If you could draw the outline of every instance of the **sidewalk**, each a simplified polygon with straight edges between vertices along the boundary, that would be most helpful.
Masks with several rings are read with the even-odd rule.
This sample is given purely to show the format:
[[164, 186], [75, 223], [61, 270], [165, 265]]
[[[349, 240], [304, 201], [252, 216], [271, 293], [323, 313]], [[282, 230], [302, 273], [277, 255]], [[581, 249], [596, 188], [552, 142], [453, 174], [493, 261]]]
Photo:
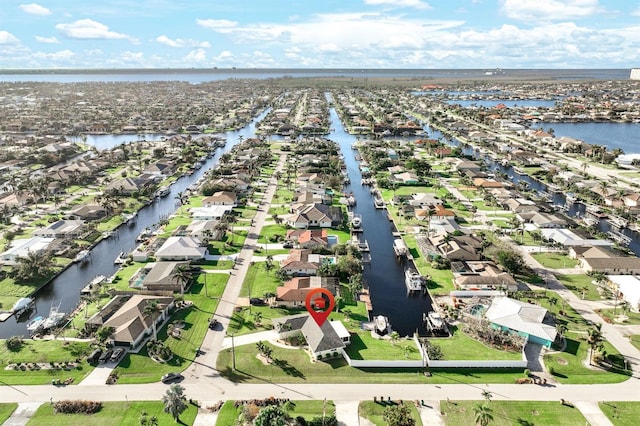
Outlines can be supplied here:
[[25, 403], [20, 403], [16, 409], [6, 421], [1, 425], [6, 426], [25, 426], [33, 415], [42, 404], [42, 402], [23, 402]]

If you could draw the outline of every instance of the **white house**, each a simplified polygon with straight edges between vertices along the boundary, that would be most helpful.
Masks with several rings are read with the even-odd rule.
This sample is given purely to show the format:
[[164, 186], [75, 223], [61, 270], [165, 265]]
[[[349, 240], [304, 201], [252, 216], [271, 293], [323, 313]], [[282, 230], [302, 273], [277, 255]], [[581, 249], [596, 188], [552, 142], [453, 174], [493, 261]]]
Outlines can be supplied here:
[[556, 337], [557, 333], [555, 326], [544, 322], [548, 310], [540, 306], [523, 302], [506, 297], [498, 297], [493, 299], [492, 303], [484, 315], [491, 323], [495, 327], [507, 331], [514, 332], [528, 338], [529, 342], [540, 344], [548, 348], [552, 344]]
[[617, 289], [622, 296], [623, 300], [629, 303], [630, 309], [636, 312], [640, 311], [640, 278], [636, 276], [626, 275], [609, 275], [607, 278]]
[[200, 220], [219, 220], [225, 215], [233, 209], [233, 206], [221, 205], [214, 205], [216, 206], [203, 207], [199, 207], [191, 208], [189, 211], [193, 219]]
[[206, 247], [202, 247], [199, 239], [192, 237], [169, 237], [166, 241], [156, 252], [155, 256], [158, 261], [181, 260], [196, 260], [204, 258], [207, 253]]
[[11, 242], [10, 248], [6, 251], [0, 254], [0, 261], [8, 265], [16, 264], [16, 257], [27, 257], [30, 252], [34, 252], [38, 253], [46, 250], [54, 240], [54, 238], [46, 237], [33, 237], [28, 239], [16, 239]]

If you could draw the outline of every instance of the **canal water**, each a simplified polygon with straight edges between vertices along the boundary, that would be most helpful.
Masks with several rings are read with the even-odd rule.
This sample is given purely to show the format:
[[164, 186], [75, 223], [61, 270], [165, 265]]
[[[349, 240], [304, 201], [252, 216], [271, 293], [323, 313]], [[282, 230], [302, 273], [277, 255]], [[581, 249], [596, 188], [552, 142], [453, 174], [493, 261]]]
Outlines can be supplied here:
[[388, 317], [392, 329], [402, 336], [411, 336], [417, 330], [419, 334], [425, 334], [423, 314], [431, 311], [431, 300], [427, 294], [407, 294], [404, 278], [404, 265], [396, 259], [393, 249], [393, 223], [389, 221], [386, 209], [376, 209], [368, 186], [361, 186], [361, 175], [352, 146], [356, 138], [346, 132], [335, 110], [330, 108], [330, 118], [332, 131], [327, 137], [339, 145], [345, 161], [349, 178], [351, 183], [345, 187], [345, 192], [353, 194], [357, 202], [353, 213], [361, 216], [363, 232], [360, 238], [367, 241], [370, 248], [371, 262], [365, 265], [363, 276], [369, 290], [373, 308], [372, 315], [383, 315]]
[[[98, 275], [112, 276], [118, 268], [113, 262], [121, 251], [130, 251], [137, 246], [135, 240], [142, 230], [148, 227], [153, 228], [161, 219], [170, 215], [177, 209], [176, 200], [177, 194], [184, 191], [195, 182], [209, 169], [215, 167], [221, 155], [229, 150], [242, 139], [247, 139], [255, 135], [255, 124], [267, 115], [268, 110], [260, 114], [246, 127], [237, 131], [229, 132], [221, 135], [227, 139], [225, 147], [218, 149], [213, 157], [207, 159], [203, 166], [190, 176], [185, 175], [176, 181], [171, 187], [170, 195], [161, 198], [140, 210], [135, 221], [130, 226], [125, 224], [118, 228], [113, 236], [98, 243], [91, 252], [91, 261], [84, 266], [73, 264], [35, 294], [36, 301], [34, 311], [43, 316], [48, 315], [51, 307], [60, 304], [60, 311], [70, 313], [80, 302], [80, 290]], [[0, 338], [6, 338], [16, 335], [28, 335], [25, 314], [19, 323], [14, 316], [0, 324]], [[119, 145], [127, 137], [132, 140], [130, 135], [119, 138], [108, 137], [98, 142], [111, 141], [112, 146], [100, 145], [107, 148]]]

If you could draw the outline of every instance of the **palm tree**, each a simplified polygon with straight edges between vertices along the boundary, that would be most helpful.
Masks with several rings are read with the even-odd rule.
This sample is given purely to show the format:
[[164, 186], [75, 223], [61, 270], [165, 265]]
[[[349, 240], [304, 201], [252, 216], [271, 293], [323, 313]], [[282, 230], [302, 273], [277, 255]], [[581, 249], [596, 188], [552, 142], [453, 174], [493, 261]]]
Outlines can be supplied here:
[[187, 409], [186, 398], [184, 394], [184, 387], [177, 384], [172, 384], [163, 396], [162, 401], [164, 404], [164, 411], [169, 414], [173, 417], [175, 422], [178, 423], [180, 414]]
[[176, 267], [172, 274], [172, 278], [176, 280], [180, 286], [181, 296], [184, 297], [184, 293], [185, 287], [191, 280], [193, 276], [191, 271], [187, 265], [181, 265]]
[[254, 320], [254, 324], [257, 326], [259, 326], [261, 323], [262, 315], [264, 315], [260, 312], [255, 312], [253, 315]]
[[492, 409], [489, 408], [486, 403], [481, 404], [477, 404], [473, 409], [475, 418], [476, 425], [482, 426], [486, 426], [493, 420]]
[[602, 324], [598, 323], [593, 325], [593, 326], [588, 332], [587, 338], [587, 342], [590, 348], [589, 363], [592, 364], [593, 358], [595, 351], [602, 346], [602, 342], [604, 341], [604, 337], [601, 330]]
[[143, 310], [143, 314], [145, 318], [149, 316], [152, 322], [153, 332], [153, 336], [154, 340], [157, 340], [156, 317], [155, 319], [156, 313], [160, 312], [161, 309], [158, 304], [158, 300], [153, 299], [148, 301]]
[[487, 403], [490, 402], [492, 397], [493, 397], [492, 393], [486, 390], [483, 390], [482, 393], [483, 398], [484, 398]]
[[16, 258], [17, 266], [15, 273], [16, 280], [22, 282], [30, 282], [39, 280], [48, 276], [52, 273], [54, 265], [53, 259], [50, 253], [37, 251], [28, 251], [25, 257], [20, 256]]
[[565, 334], [568, 330], [566, 324], [562, 323], [557, 323], [556, 326], [557, 335], [562, 339], [564, 339]]

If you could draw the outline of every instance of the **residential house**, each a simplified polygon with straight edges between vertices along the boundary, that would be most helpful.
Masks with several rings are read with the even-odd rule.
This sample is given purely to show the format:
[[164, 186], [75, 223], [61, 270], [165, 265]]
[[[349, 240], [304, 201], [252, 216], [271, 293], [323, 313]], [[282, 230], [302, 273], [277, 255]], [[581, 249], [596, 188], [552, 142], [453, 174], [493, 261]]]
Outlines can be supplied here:
[[498, 297], [493, 299], [491, 305], [485, 313], [485, 317], [489, 320], [493, 327], [505, 331], [518, 334], [528, 339], [528, 342], [535, 343], [550, 348], [557, 336], [557, 332], [550, 316], [547, 316], [547, 310], [541, 306], [523, 302], [506, 297]]
[[59, 220], [47, 226], [47, 227], [38, 229], [33, 232], [33, 236], [47, 237], [63, 239], [72, 239], [80, 237], [84, 231], [84, 220]]
[[463, 235], [459, 236], [449, 235], [436, 235], [430, 238], [431, 243], [440, 253], [444, 257], [452, 261], [459, 260], [469, 261], [480, 260], [482, 256], [481, 252], [483, 244], [482, 240], [473, 235]]
[[193, 220], [187, 227], [184, 231], [186, 235], [197, 238], [201, 240], [207, 239], [212, 240], [221, 240], [224, 236], [224, 231], [217, 228], [217, 227], [220, 222], [217, 220]]
[[328, 289], [334, 295], [339, 294], [339, 282], [337, 277], [328, 277], [310, 276], [308, 277], [296, 277], [292, 278], [276, 288], [276, 295], [268, 302], [272, 306], [291, 308], [301, 308], [305, 306], [307, 294], [311, 291], [320, 288]]
[[290, 276], [302, 276], [315, 275], [323, 262], [334, 262], [336, 257], [330, 256], [324, 256], [316, 254], [313, 254], [311, 249], [292, 249], [287, 257], [280, 262], [281, 269]]
[[237, 196], [234, 192], [228, 191], [218, 191], [212, 195], [202, 199], [202, 206], [204, 207], [219, 206], [217, 205], [226, 206], [237, 206]]
[[180, 236], [173, 236], [168, 238], [162, 246], [156, 251], [155, 256], [158, 261], [181, 260], [199, 260], [204, 258], [207, 253], [207, 249], [201, 245], [200, 240], [194, 237]]
[[102, 206], [95, 204], [89, 204], [85, 205], [79, 205], [71, 209], [66, 217], [73, 218], [79, 218], [85, 220], [96, 220], [102, 218], [107, 214], [106, 210]]
[[280, 339], [284, 339], [288, 336], [301, 333], [307, 342], [310, 355], [313, 361], [328, 358], [342, 356], [344, 352], [344, 348], [350, 343], [350, 334], [340, 321], [325, 321], [319, 326], [309, 314], [300, 314], [291, 316], [273, 319], [273, 323]]
[[305, 205], [292, 212], [292, 214], [288, 215], [284, 218], [286, 224], [294, 228], [306, 228], [315, 227], [328, 228], [334, 226], [338, 226], [343, 221], [342, 210], [338, 207], [333, 207], [322, 204], [317, 203], [313, 204]]
[[234, 208], [231, 206], [215, 205], [217, 206], [203, 207], [196, 207], [189, 209], [192, 218], [196, 220], [220, 220]]
[[536, 228], [540, 229], [545, 228], [563, 228], [567, 226], [567, 221], [560, 216], [554, 214], [536, 211], [527, 211], [516, 214], [518, 218], [525, 223], [529, 223], [533, 224]]
[[[145, 338], [152, 335], [154, 324], [161, 324], [169, 315], [169, 311], [174, 307], [174, 298], [150, 295], [119, 295], [114, 297], [103, 309], [88, 320], [87, 324], [96, 328], [101, 326], [108, 327], [113, 327], [114, 331], [111, 338], [115, 346], [125, 346], [133, 349], [139, 346]], [[157, 311], [152, 314], [144, 315], [145, 308], [152, 302], [156, 303]]]
[[144, 187], [143, 183], [140, 179], [136, 178], [125, 177], [114, 181], [110, 183], [105, 187], [105, 191], [115, 191], [121, 194], [130, 195], [141, 191]]
[[287, 230], [286, 239], [297, 243], [302, 248], [325, 247], [325, 248], [329, 246], [327, 228], [321, 229], [308, 229], [304, 230], [300, 229]]
[[28, 256], [30, 252], [39, 253], [46, 251], [54, 240], [54, 238], [41, 237], [38, 236], [26, 239], [15, 239], [10, 242], [9, 249], [1, 253], [0, 254], [0, 262], [6, 265], [12, 265], [17, 263], [17, 258], [19, 257], [24, 258]]
[[453, 279], [456, 289], [473, 291], [478, 290], [498, 290], [502, 289], [515, 292], [518, 288], [517, 283], [513, 276], [507, 272], [501, 270], [495, 263], [488, 261], [456, 261], [451, 263], [451, 268], [453, 272]]
[[393, 176], [394, 180], [405, 185], [417, 185], [420, 181], [419, 177], [414, 173], [410, 172], [402, 172], [404, 173], [394, 174]]
[[144, 269], [138, 276], [141, 280], [140, 284], [142, 288], [153, 291], [170, 291], [175, 292], [182, 291], [182, 287], [189, 283], [181, 282], [177, 277], [177, 269], [183, 267], [187, 267], [190, 262], [170, 261], [157, 262], [147, 263]]
[[584, 239], [570, 230], [565, 228], [544, 228], [539, 230], [545, 240], [550, 240], [567, 247], [578, 246], [612, 246], [613, 244], [611, 241], [599, 239]]
[[535, 211], [539, 211], [539, 208], [534, 201], [522, 198], [511, 198], [503, 202], [503, 206], [508, 209], [516, 213], [530, 212]]
[[587, 272], [599, 272], [612, 275], [621, 275], [626, 274], [635, 275], [640, 274], [640, 258], [633, 256], [622, 256], [611, 250], [604, 247], [593, 247], [583, 253], [578, 259], [582, 268]]
[[640, 278], [636, 276], [624, 275], [609, 275], [607, 278], [612, 284], [616, 293], [618, 293], [622, 299], [628, 303], [630, 308], [634, 312], [640, 312]]
[[483, 188], [487, 189], [496, 188], [500, 188], [504, 187], [504, 184], [493, 179], [490, 179], [477, 177], [472, 180], [473, 185], [478, 188]]
[[174, 163], [170, 161], [166, 160], [159, 160], [152, 164], [151, 164], [144, 169], [144, 173], [153, 174], [151, 175], [170, 176], [175, 173], [176, 167]]

